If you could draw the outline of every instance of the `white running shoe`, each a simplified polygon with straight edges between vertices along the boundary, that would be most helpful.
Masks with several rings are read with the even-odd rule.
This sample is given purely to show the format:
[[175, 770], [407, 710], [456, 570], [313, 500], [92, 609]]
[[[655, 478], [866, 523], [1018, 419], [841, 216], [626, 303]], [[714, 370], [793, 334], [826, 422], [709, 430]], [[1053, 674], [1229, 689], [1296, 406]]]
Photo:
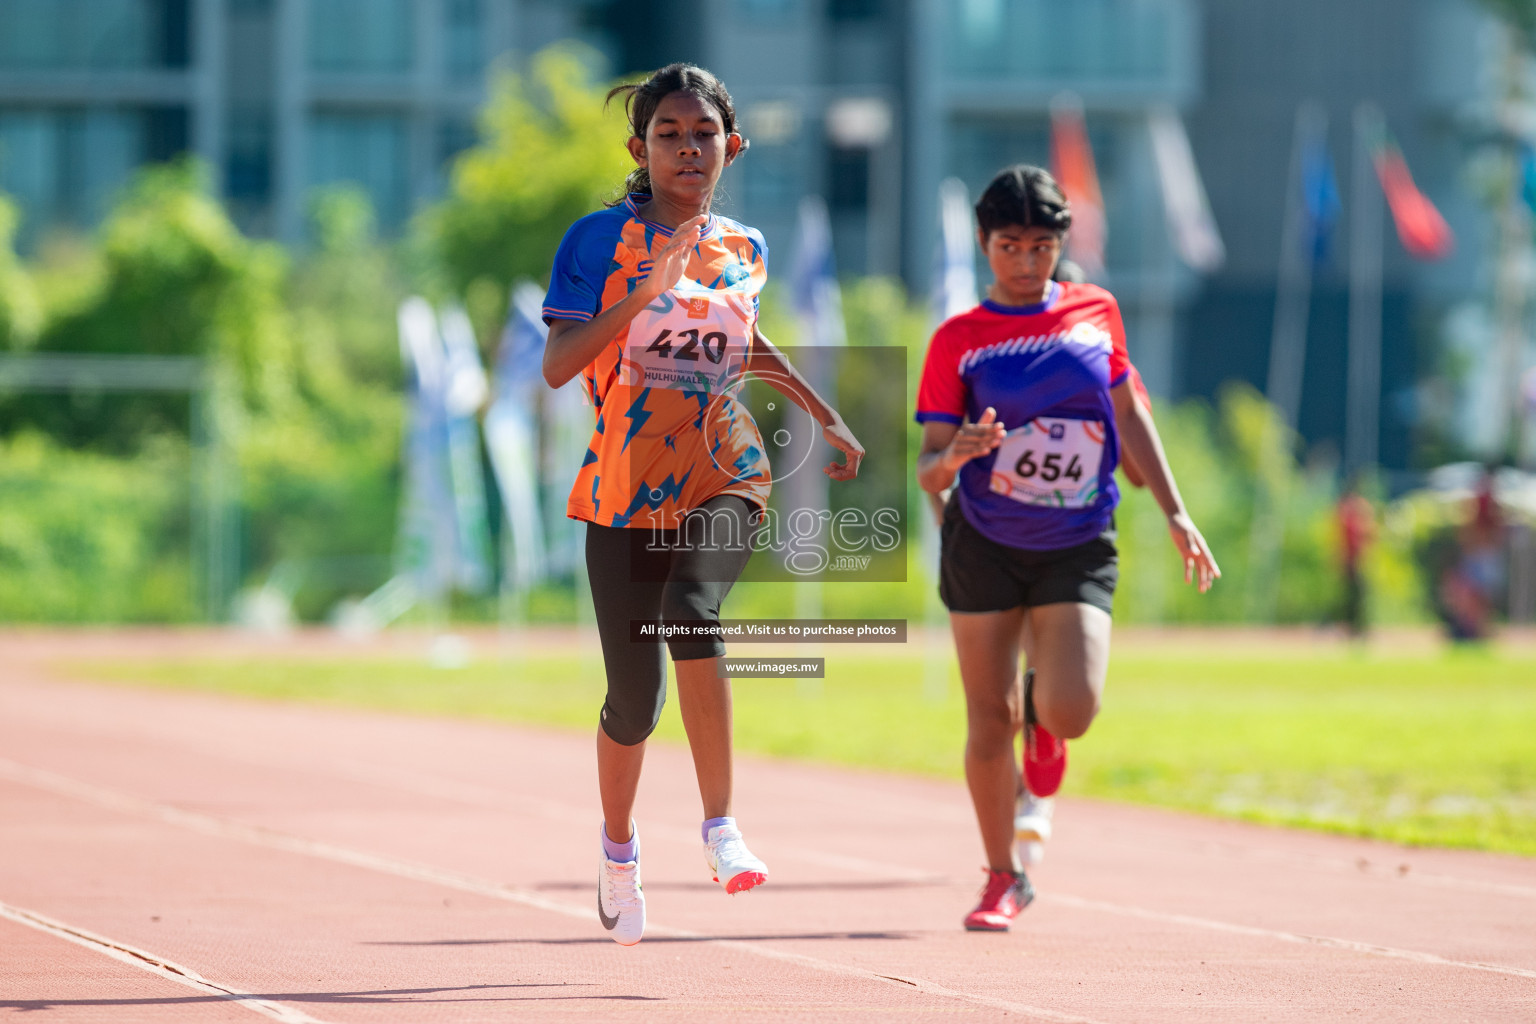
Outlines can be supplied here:
[[634, 831], [636, 860], [628, 862], [616, 862], [608, 859], [605, 851], [601, 854], [598, 890], [598, 908], [600, 921], [618, 944], [629, 946], [636, 944], [642, 939], [645, 925], [645, 901], [640, 878], [638, 832]]
[[704, 851], [706, 861], [716, 881], [723, 885], [727, 893], [733, 894], [753, 888], [766, 882], [768, 877], [768, 867], [748, 850], [738, 829], [732, 824], [723, 824], [709, 829]]
[[1054, 797], [1037, 797], [1026, 788], [1018, 795], [1014, 825], [1021, 858], [1027, 864], [1036, 864], [1044, 859], [1044, 843], [1051, 837]]

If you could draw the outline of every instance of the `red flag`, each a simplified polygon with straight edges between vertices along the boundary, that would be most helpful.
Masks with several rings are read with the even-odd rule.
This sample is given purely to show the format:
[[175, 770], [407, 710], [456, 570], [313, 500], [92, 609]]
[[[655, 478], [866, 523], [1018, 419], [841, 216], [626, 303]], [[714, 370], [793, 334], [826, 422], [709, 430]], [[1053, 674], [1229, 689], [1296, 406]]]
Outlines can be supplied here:
[[1074, 102], [1054, 104], [1052, 112], [1051, 161], [1053, 174], [1071, 204], [1072, 226], [1069, 237], [1069, 254], [1090, 276], [1104, 270], [1104, 253], [1107, 230], [1103, 200], [1081, 107]]
[[1443, 259], [1453, 251], [1455, 242], [1453, 233], [1433, 203], [1418, 190], [1400, 151], [1392, 143], [1384, 142], [1375, 147], [1374, 164], [1391, 212], [1399, 238], [1405, 249], [1414, 257], [1427, 260]]

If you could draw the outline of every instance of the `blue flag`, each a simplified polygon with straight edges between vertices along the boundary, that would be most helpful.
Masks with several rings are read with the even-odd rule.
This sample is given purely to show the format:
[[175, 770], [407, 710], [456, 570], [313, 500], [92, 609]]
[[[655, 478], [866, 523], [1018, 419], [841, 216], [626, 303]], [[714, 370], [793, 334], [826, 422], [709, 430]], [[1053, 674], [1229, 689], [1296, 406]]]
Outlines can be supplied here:
[[1309, 141], [1302, 155], [1302, 171], [1303, 207], [1307, 225], [1308, 248], [1314, 265], [1320, 265], [1328, 261], [1331, 255], [1335, 231], [1341, 212], [1341, 203], [1332, 162], [1325, 139], [1317, 138]]

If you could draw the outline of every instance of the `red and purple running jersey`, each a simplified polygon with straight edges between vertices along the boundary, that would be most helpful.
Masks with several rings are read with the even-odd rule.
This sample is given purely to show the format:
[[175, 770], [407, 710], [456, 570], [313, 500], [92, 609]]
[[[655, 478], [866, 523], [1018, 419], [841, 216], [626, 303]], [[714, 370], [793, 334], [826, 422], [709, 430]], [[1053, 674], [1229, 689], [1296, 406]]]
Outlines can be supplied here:
[[1008, 432], [999, 448], [962, 466], [956, 488], [963, 515], [985, 536], [998, 543], [1030, 550], [1055, 550], [1086, 543], [1105, 531], [1119, 498], [1113, 475], [1120, 453], [1110, 389], [1124, 381], [1130, 372], [1122, 318], [1114, 297], [1093, 284], [1051, 282], [1042, 303], [1018, 308], [988, 301], [939, 325], [929, 346], [919, 387], [916, 420], [956, 423], [975, 422], [990, 405]]
[[[684, 513], [719, 495], [733, 494], [766, 509], [770, 486], [769, 465], [758, 427], [737, 397], [757, 321], [759, 296], [766, 279], [767, 247], [759, 231], [712, 214], [678, 284], [647, 307], [581, 373], [582, 386], [598, 412], [596, 427], [567, 506], [568, 517], [614, 527], [676, 527]], [[588, 320], [626, 297], [651, 270], [653, 255], [668, 243], [673, 230], [640, 217], [638, 207], [650, 197], [634, 193], [618, 206], [585, 216], [569, 228], [558, 250], [543, 311], [544, 320]]]

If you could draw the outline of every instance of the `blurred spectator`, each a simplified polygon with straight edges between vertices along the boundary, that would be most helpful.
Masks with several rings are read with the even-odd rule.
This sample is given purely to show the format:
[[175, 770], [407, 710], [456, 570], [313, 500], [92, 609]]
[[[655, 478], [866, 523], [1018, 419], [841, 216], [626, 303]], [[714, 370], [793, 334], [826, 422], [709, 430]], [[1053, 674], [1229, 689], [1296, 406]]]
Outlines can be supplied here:
[[1507, 570], [1504, 546], [1504, 520], [1493, 492], [1494, 473], [1490, 470], [1483, 474], [1468, 508], [1467, 520], [1457, 530], [1454, 556], [1443, 568], [1437, 581], [1437, 604], [1451, 638], [1459, 642], [1485, 639], [1490, 633], [1492, 616], [1503, 588]]
[[1336, 519], [1340, 537], [1340, 553], [1344, 587], [1344, 593], [1341, 618], [1351, 635], [1357, 638], [1363, 637], [1367, 629], [1365, 584], [1362, 567], [1365, 552], [1375, 538], [1375, 519], [1373, 505], [1359, 492], [1358, 482], [1351, 479], [1336, 507]]

